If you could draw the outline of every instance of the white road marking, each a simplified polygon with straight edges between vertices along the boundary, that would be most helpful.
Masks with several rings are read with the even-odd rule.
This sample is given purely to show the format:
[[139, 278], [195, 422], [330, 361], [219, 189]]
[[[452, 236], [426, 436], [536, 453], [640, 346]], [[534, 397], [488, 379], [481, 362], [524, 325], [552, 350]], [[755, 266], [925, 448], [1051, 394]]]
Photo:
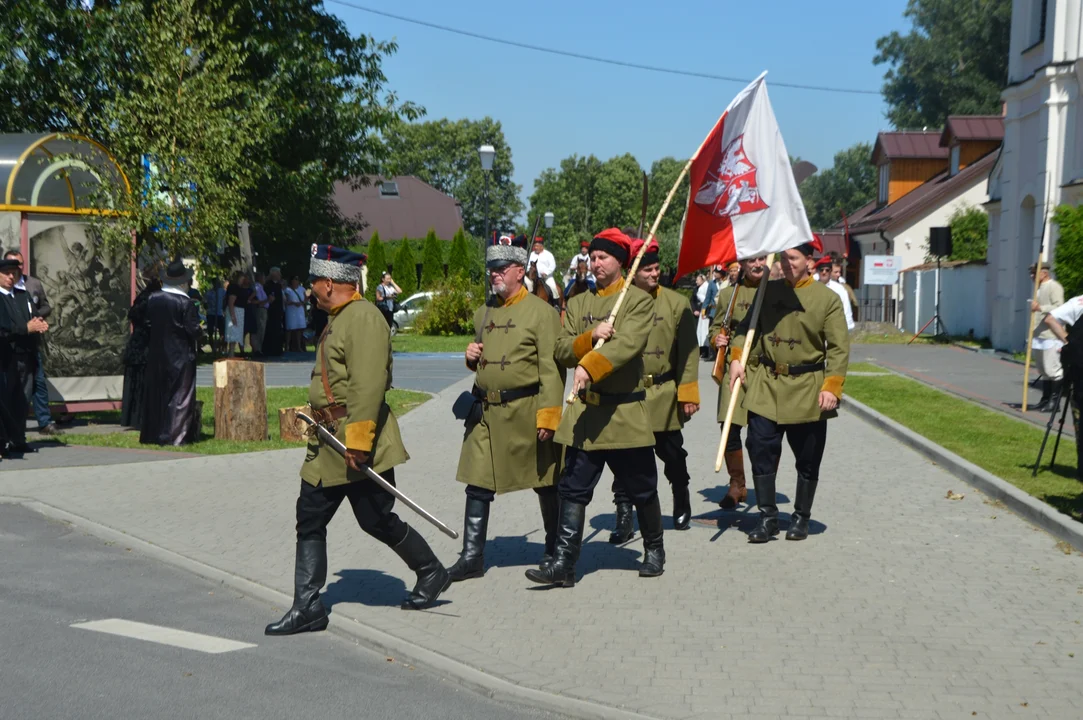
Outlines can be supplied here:
[[254, 647], [257, 645], [212, 636], [184, 631], [166, 627], [113, 618], [109, 619], [72, 624], [71, 627], [99, 632], [151, 642], [212, 654], [217, 654]]

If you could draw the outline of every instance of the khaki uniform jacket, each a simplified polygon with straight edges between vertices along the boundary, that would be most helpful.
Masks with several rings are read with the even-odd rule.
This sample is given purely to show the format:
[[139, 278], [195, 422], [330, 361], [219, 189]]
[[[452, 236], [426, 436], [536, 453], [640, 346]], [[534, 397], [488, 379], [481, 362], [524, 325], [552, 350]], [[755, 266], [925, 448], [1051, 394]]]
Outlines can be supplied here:
[[[729, 363], [732, 359], [730, 351], [735, 330], [750, 311], [758, 285], [752, 285], [747, 278], [737, 289], [738, 295], [728, 327], [726, 331], [731, 339], [731, 345], [726, 348], [726, 356], [722, 362], [723, 375], [719, 383], [717, 411], [717, 422], [724, 423], [730, 400], [730, 382]], [[723, 331], [722, 324], [733, 293], [733, 288], [727, 288], [720, 296], [715, 318], [709, 330], [709, 342], [713, 348], [716, 337]], [[737, 389], [738, 398], [733, 417], [733, 424], [742, 427], [747, 424], [747, 411], [742, 407], [745, 391], [743, 385]]]
[[[562, 335], [557, 342], [555, 356], [558, 363], [569, 370], [581, 364], [590, 374], [594, 382], [588, 390], [609, 394], [631, 393], [643, 389], [643, 356], [654, 317], [654, 300], [650, 295], [634, 286], [630, 286], [614, 324], [614, 335], [598, 350], [594, 350], [591, 334], [594, 327], [607, 319], [622, 289], [623, 281], [618, 280], [607, 287], [580, 294], [570, 300], [566, 311]], [[555, 439], [559, 444], [585, 450], [619, 449], [654, 446], [654, 437], [645, 400], [612, 406], [593, 406], [578, 400], [565, 408]]]
[[[315, 411], [329, 406], [321, 378], [323, 358], [327, 359], [328, 381], [335, 401], [346, 406], [347, 416], [336, 422], [336, 437], [349, 448], [370, 453], [370, 465], [378, 474], [409, 460], [395, 417], [384, 399], [392, 381], [392, 356], [389, 327], [378, 309], [355, 293], [351, 301], [330, 310], [328, 324], [323, 340], [318, 347], [309, 392], [309, 403]], [[313, 485], [335, 486], [364, 479], [364, 474], [348, 469], [342, 456], [313, 437], [309, 441], [307, 455], [301, 470], [301, 479]]]
[[475, 313], [474, 322], [480, 333], [483, 350], [481, 361], [468, 369], [477, 372], [475, 384], [484, 391], [509, 390], [540, 384], [540, 392], [535, 396], [514, 400], [504, 405], [484, 403], [482, 419], [467, 432], [462, 446], [456, 478], [460, 482], [503, 493], [555, 484], [560, 469], [561, 449], [552, 441], [538, 442], [538, 429], [557, 430], [561, 417], [565, 372], [554, 360], [555, 344], [561, 328], [559, 314], [550, 305], [523, 289], [505, 302], [497, 295]]
[[[699, 348], [697, 344], [696, 323], [688, 300], [678, 293], [666, 288], [658, 287], [652, 294], [654, 298], [653, 318], [644, 356], [644, 383], [647, 387], [647, 405], [653, 432], [676, 431], [682, 428], [686, 419], [679, 411], [679, 404], [700, 402], [698, 379]], [[654, 386], [647, 377], [671, 372], [675, 372], [675, 379]]]
[[[837, 411], [821, 412], [818, 399], [820, 391], [829, 391], [841, 400], [849, 356], [849, 338], [841, 299], [833, 290], [809, 277], [792, 286], [785, 280], [768, 281], [753, 347], [749, 350], [744, 347], [750, 316], [741, 322], [731, 343], [731, 357], [742, 360], [746, 369], [746, 392], [743, 405], [746, 410], [781, 424], [807, 423], [837, 416]], [[761, 356], [792, 366], [825, 362], [825, 369], [796, 376], [776, 375], [757, 360]]]
[[1055, 339], [1056, 337], [1052, 330], [1043, 322], [1046, 315], [1054, 309], [1064, 304], [1064, 289], [1056, 280], [1050, 279], [1040, 284], [1037, 295], [1037, 301], [1041, 311], [1033, 313], [1034, 338], [1041, 340]]

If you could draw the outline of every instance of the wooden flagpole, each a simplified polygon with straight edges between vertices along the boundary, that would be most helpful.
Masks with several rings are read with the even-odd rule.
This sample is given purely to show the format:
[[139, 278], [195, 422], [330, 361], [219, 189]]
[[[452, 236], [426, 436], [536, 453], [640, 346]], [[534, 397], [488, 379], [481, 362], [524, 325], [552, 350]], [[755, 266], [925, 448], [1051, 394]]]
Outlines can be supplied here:
[[[747, 369], [747, 359], [756, 338], [756, 328], [758, 323], [759, 315], [769, 278], [765, 274], [758, 287], [750, 317], [750, 326], [742, 352], [742, 366]], [[740, 382], [735, 382], [731, 377], [731, 395], [722, 431], [714, 469], [716, 473], [720, 472], [724, 459], [725, 449], [732, 426], [732, 421], [735, 410]], [[775, 252], [768, 255], [765, 268], [769, 268], [774, 264]]]
[[[723, 320], [721, 332], [728, 334], [729, 323], [732, 317], [735, 308], [739, 288], [743, 282], [743, 272], [738, 276], [738, 282], [733, 288], [733, 292], [725, 314]], [[712, 376], [720, 386], [722, 382], [725, 374], [725, 358], [728, 353], [719, 351], [716, 357], [715, 363], [712, 369]]]

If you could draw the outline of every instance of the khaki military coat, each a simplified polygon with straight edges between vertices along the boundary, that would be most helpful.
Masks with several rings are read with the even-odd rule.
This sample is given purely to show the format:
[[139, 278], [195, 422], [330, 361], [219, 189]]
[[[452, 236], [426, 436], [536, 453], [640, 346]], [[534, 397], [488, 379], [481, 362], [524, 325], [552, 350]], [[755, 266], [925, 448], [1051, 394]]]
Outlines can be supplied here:
[[524, 289], [506, 301], [495, 295], [475, 313], [474, 322], [483, 345], [482, 357], [475, 366], [467, 365], [476, 372], [475, 384], [483, 391], [513, 390], [538, 384], [541, 388], [537, 395], [510, 401], [506, 404], [483, 404], [482, 419], [467, 431], [462, 446], [456, 478], [461, 482], [503, 493], [555, 484], [560, 470], [561, 448], [552, 441], [539, 442], [538, 429], [556, 430], [561, 417], [565, 372], [554, 360], [555, 343], [560, 332], [560, 317], [556, 310]]
[[[709, 342], [713, 348], [716, 336], [724, 330], [732, 340], [736, 329], [750, 311], [758, 283], [753, 285], [748, 277], [736, 288], [738, 294], [728, 326], [723, 329], [723, 322], [733, 295], [734, 287], [729, 287], [720, 294], [715, 317], [709, 331]], [[728, 345], [721, 361], [722, 371], [722, 378], [714, 378], [719, 385], [717, 409], [717, 422], [724, 423], [731, 396], [730, 388], [731, 380], [729, 369], [729, 364], [732, 358]], [[747, 424], [747, 411], [742, 407], [745, 391], [743, 385], [737, 389], [738, 397], [733, 416], [733, 424], [742, 427]]]
[[[644, 355], [644, 383], [647, 387], [647, 405], [653, 432], [680, 431], [686, 419], [679, 409], [682, 403], [700, 403], [698, 379], [699, 348], [697, 344], [696, 323], [688, 299], [678, 293], [666, 288], [659, 287], [651, 294], [654, 299], [653, 317]], [[660, 384], [653, 384], [650, 377], [672, 372], [676, 378]]]
[[[329, 406], [321, 376], [321, 370], [326, 357], [328, 380], [334, 400], [346, 406], [347, 415], [336, 422], [336, 437], [350, 449], [370, 453], [370, 465], [378, 474], [409, 460], [396, 419], [385, 400], [385, 394], [392, 384], [392, 356], [389, 327], [378, 309], [356, 293], [350, 301], [330, 310], [327, 329], [318, 348], [309, 391], [309, 403], [316, 411]], [[309, 440], [306, 458], [301, 470], [301, 479], [313, 485], [334, 486], [365, 479], [364, 474], [347, 468], [344, 458], [314, 436]]]
[[[744, 348], [750, 316], [741, 322], [731, 343], [731, 357], [742, 360], [746, 369], [746, 386], [743, 408], [781, 424], [807, 423], [837, 416], [837, 411], [822, 412], [819, 407], [819, 393], [826, 390], [841, 399], [849, 360], [849, 335], [840, 298], [833, 290], [808, 277], [792, 286], [785, 280], [768, 281], [753, 347]], [[824, 363], [826, 368], [796, 376], [777, 375], [757, 360], [761, 357], [790, 365]]]
[[[571, 369], [581, 364], [594, 379], [588, 390], [609, 394], [631, 393], [643, 389], [643, 359], [654, 316], [654, 299], [644, 291], [631, 285], [614, 323], [614, 335], [596, 351], [591, 336], [593, 328], [606, 320], [622, 289], [623, 281], [619, 280], [608, 286], [577, 295], [568, 302], [562, 333], [556, 344], [556, 359], [563, 367]], [[565, 408], [555, 439], [559, 444], [586, 450], [604, 450], [654, 446], [654, 437], [645, 400], [610, 406], [589, 405], [578, 400]]]

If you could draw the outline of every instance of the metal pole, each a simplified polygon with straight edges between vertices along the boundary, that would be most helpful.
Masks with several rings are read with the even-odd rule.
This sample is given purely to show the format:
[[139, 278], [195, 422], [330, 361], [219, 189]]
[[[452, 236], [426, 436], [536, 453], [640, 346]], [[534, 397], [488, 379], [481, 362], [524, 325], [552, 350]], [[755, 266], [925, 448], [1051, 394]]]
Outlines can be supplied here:
[[489, 194], [489, 176], [490, 172], [485, 172], [485, 188], [484, 192], [485, 198], [485, 221], [486, 233], [482, 245], [482, 251], [483, 263], [484, 259], [485, 248], [491, 237], [490, 217]]
[[938, 254], [937, 259], [936, 299], [936, 305], [935, 309], [936, 319], [936, 336], [943, 334], [943, 326], [941, 322], [940, 313], [941, 279], [941, 258]]

